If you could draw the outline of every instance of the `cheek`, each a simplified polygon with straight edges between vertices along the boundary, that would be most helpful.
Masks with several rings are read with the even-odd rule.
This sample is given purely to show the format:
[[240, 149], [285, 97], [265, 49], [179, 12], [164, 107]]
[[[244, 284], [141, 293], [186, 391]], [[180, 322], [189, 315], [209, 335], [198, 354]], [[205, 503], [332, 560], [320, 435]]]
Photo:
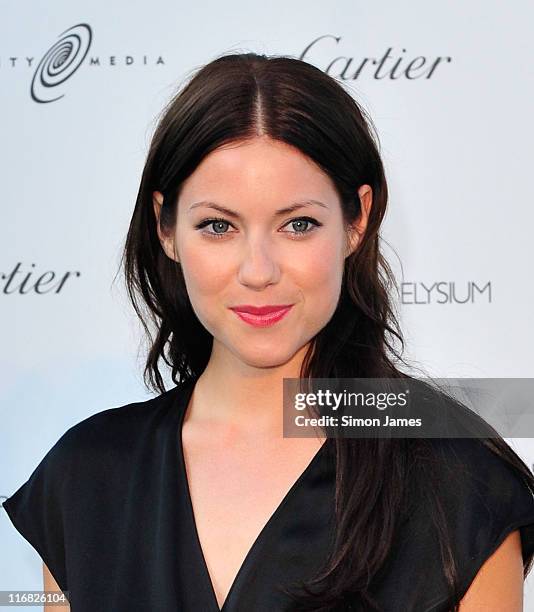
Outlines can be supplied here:
[[308, 317], [326, 322], [334, 312], [337, 305], [340, 294], [344, 260], [336, 241], [325, 240], [314, 244], [314, 248], [306, 252], [306, 257], [298, 258], [295, 268], [295, 277], [299, 277], [299, 283], [301, 287]]
[[215, 258], [201, 249], [193, 250], [192, 248], [191, 252], [182, 252], [181, 257], [181, 265], [189, 287], [199, 292], [209, 294], [213, 292], [221, 282], [222, 275], [223, 271]]
[[198, 318], [209, 331], [213, 333], [214, 314], [210, 305], [218, 304], [219, 300], [214, 298], [222, 295], [229, 283], [224, 273], [224, 269], [217, 260], [206, 250], [195, 248], [188, 249], [184, 248], [181, 252], [181, 264], [188, 294], [194, 311]]

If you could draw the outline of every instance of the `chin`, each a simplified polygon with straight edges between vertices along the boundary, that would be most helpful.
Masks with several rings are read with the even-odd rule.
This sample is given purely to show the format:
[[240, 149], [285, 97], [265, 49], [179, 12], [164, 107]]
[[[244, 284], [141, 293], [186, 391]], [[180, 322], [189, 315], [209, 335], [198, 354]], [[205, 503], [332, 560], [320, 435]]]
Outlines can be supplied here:
[[294, 352], [286, 350], [279, 346], [276, 348], [268, 343], [266, 343], [261, 346], [252, 347], [250, 346], [245, 350], [235, 352], [240, 360], [252, 367], [265, 368], [278, 367], [287, 363], [294, 356]]

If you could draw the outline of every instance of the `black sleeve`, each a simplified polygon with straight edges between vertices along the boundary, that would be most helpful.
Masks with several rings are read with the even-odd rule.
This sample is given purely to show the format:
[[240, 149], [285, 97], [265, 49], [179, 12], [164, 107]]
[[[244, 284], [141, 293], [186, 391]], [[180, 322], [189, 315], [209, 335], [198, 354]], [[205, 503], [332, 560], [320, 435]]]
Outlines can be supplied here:
[[69, 469], [68, 437], [66, 432], [46, 454], [25, 483], [20, 486], [8, 499], [3, 502], [3, 506], [14, 526], [25, 539], [33, 546], [49, 569], [61, 590], [67, 591], [67, 579], [65, 557], [65, 547], [63, 523], [65, 495]]
[[[520, 534], [524, 568], [528, 565], [534, 554], [534, 495], [527, 482], [518, 471], [504, 459], [495, 455], [493, 451], [487, 448], [478, 448], [473, 451], [476, 460], [468, 463], [473, 469], [467, 475], [463, 484], [464, 494], [468, 494], [467, 487], [472, 487], [473, 498], [470, 522], [466, 516], [464, 527], [466, 536], [470, 533], [475, 535], [470, 552], [470, 564], [464, 576], [463, 586], [466, 590], [483, 564], [488, 559], [511, 532], [518, 529]], [[478, 439], [471, 441], [483, 444]]]
[[[517, 469], [489, 448], [479, 439], [435, 439], [435, 477], [433, 481], [452, 539], [452, 549], [457, 565], [460, 590], [460, 597], [464, 596], [483, 564], [497, 549], [512, 531], [519, 530], [520, 535], [524, 569], [528, 566], [534, 554], [534, 494], [528, 481]], [[430, 610], [438, 610], [442, 600]]]
[[[534, 501], [531, 472], [523, 465], [526, 475], [497, 454], [479, 438], [435, 438], [414, 441], [413, 461], [408, 475], [406, 503], [399, 511], [400, 525], [387, 562], [377, 577], [374, 592], [377, 602], [388, 612], [449, 612], [464, 596], [482, 566], [511, 532], [518, 529], [520, 533], [524, 568], [528, 566], [534, 553]], [[456, 569], [456, 597], [452, 591], [447, 571], [453, 565]]]

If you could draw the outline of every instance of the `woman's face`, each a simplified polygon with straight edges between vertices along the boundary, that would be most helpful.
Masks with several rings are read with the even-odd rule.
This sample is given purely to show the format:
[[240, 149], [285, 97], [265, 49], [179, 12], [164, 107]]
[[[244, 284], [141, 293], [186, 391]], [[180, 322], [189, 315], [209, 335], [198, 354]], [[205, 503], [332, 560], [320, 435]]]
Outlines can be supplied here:
[[[177, 208], [177, 221], [174, 235], [160, 238], [167, 255], [181, 264], [190, 301], [197, 317], [214, 338], [214, 349], [228, 351], [243, 362], [255, 367], [268, 367], [285, 364], [325, 326], [334, 313], [340, 294], [344, 259], [355, 248], [366, 223], [371, 194], [368, 186], [361, 187], [359, 193], [366, 210], [348, 235], [343, 222], [340, 202], [331, 179], [298, 149], [265, 136], [220, 149], [210, 153], [183, 184]], [[261, 327], [246, 322], [230, 308], [242, 305], [291, 305], [288, 313], [274, 324]], [[154, 192], [154, 208], [158, 219], [162, 197], [159, 192]], [[302, 205], [289, 213], [277, 211], [297, 204]], [[233, 212], [220, 212], [215, 206], [223, 207]]]

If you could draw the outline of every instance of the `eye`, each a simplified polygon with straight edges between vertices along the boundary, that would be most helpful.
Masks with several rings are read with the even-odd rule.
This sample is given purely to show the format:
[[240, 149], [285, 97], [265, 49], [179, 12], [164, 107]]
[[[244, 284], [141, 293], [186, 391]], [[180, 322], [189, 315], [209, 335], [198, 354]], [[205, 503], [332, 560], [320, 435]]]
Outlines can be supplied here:
[[[225, 226], [231, 225], [229, 222], [222, 218], [210, 218], [212, 219], [207, 219], [201, 222], [195, 226], [195, 229], [200, 230], [210, 225], [214, 225], [218, 230]], [[216, 238], [220, 238], [226, 236], [227, 232], [216, 231], [214, 232], [209, 231], [209, 232], [204, 231], [203, 233]]]
[[303, 231], [299, 230], [295, 232], [288, 232], [293, 235], [293, 237], [298, 239], [300, 236], [309, 234], [313, 232], [318, 227], [322, 226], [322, 224], [316, 220], [310, 217], [300, 217], [289, 221], [287, 225], [292, 224], [294, 228], [296, 226], [302, 228], [306, 224], [312, 224], [312, 229], [306, 229]]

